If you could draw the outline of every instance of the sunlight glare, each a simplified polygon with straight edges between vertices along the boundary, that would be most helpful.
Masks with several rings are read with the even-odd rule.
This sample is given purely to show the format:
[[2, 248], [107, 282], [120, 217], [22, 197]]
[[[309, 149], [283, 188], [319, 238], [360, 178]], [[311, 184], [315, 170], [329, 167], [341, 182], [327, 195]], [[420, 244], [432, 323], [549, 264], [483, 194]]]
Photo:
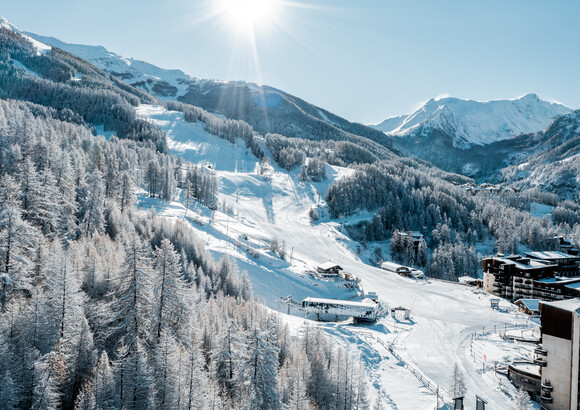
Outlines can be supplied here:
[[239, 32], [242, 31], [253, 32], [255, 29], [272, 22], [275, 12], [275, 0], [221, 0], [221, 11], [234, 26], [235, 30]]

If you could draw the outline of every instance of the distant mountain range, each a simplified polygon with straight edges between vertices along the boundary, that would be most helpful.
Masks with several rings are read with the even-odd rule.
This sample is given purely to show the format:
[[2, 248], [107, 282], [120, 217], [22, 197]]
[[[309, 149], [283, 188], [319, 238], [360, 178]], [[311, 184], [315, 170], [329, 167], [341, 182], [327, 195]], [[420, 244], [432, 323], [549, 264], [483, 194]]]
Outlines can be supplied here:
[[374, 127], [390, 135], [403, 138], [408, 137], [417, 139], [428, 138], [434, 133], [448, 136], [456, 148], [468, 148], [474, 145], [484, 145], [519, 135], [541, 131], [548, 127], [556, 117], [571, 112], [569, 108], [557, 103], [552, 103], [541, 100], [536, 94], [528, 94], [518, 99], [483, 102], [450, 98], [431, 99], [413, 113], [405, 116], [390, 118]]
[[394, 147], [404, 155], [424, 159], [447, 171], [459, 173], [481, 180], [491, 180], [502, 183], [502, 175], [499, 170], [535, 154], [542, 145], [536, 140], [529, 140], [531, 135], [548, 129], [559, 116], [570, 114], [572, 110], [566, 106], [541, 100], [536, 94], [528, 94], [518, 99], [481, 102], [448, 97], [430, 100], [412, 114], [387, 119], [374, 127], [384, 132], [392, 140]]

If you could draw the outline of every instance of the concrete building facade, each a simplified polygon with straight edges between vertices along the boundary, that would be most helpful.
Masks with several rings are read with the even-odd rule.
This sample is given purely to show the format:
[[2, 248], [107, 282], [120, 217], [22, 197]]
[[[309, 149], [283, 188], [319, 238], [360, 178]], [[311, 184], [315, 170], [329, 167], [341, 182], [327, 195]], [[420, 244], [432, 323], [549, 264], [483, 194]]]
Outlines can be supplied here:
[[558, 410], [579, 409], [579, 394], [580, 346], [580, 299], [576, 298], [559, 301], [540, 302], [542, 339], [541, 344], [536, 350], [536, 358], [535, 362], [541, 366], [541, 402], [543, 407], [549, 410]]

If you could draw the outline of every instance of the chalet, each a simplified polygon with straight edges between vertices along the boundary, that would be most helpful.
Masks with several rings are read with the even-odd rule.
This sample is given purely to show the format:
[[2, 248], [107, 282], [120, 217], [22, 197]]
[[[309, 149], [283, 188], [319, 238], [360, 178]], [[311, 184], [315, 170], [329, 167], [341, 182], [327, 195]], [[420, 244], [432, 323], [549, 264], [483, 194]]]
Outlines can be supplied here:
[[302, 301], [301, 309], [308, 313], [314, 313], [318, 320], [343, 320], [349, 317], [353, 318], [357, 321], [367, 321], [372, 322], [376, 320], [378, 308], [378, 304], [368, 298], [361, 301], [354, 301], [314, 298], [308, 297]]
[[540, 314], [539, 305], [540, 299], [520, 299], [515, 302], [516, 307], [517, 306], [518, 306], [520, 311], [529, 315], [537, 316]]
[[341, 276], [341, 272], [343, 268], [336, 264], [331, 262], [327, 262], [322, 264], [317, 267], [317, 272], [323, 277], [328, 278], [337, 277]]

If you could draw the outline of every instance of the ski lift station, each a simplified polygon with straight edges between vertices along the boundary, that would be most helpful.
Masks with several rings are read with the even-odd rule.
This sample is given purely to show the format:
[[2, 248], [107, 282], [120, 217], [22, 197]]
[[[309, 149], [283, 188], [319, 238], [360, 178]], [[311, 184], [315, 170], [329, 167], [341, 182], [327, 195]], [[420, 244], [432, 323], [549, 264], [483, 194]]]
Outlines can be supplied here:
[[361, 301], [354, 301], [314, 298], [308, 297], [302, 301], [301, 309], [306, 312], [315, 314], [318, 320], [339, 320], [351, 317], [357, 321], [372, 322], [376, 321], [378, 309], [378, 304], [369, 299], [365, 299]]

